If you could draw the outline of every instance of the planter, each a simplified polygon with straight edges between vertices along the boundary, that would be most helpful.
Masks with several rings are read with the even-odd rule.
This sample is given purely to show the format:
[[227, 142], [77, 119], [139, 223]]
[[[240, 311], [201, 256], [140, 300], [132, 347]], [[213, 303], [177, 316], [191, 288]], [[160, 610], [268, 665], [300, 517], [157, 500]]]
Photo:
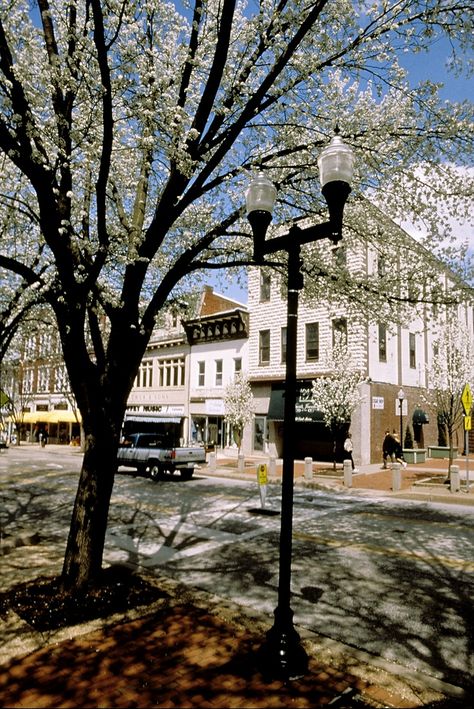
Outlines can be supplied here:
[[420, 463], [424, 463], [426, 460], [426, 449], [403, 449], [403, 453], [404, 459], [407, 463], [411, 463], [415, 464]]
[[428, 446], [428, 457], [433, 458], [449, 458], [450, 448], [447, 446]]

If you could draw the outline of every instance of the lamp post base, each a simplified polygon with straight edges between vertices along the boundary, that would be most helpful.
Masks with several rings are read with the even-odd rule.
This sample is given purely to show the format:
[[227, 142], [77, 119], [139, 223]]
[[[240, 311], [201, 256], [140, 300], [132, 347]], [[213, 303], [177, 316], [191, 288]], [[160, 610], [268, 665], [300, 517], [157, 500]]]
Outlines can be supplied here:
[[259, 668], [264, 676], [270, 679], [295, 680], [307, 674], [309, 657], [300, 642], [300, 637], [292, 624], [293, 611], [287, 608], [282, 612], [278, 607], [274, 610], [275, 622], [273, 626], [266, 634], [266, 640], [258, 650], [257, 659]]

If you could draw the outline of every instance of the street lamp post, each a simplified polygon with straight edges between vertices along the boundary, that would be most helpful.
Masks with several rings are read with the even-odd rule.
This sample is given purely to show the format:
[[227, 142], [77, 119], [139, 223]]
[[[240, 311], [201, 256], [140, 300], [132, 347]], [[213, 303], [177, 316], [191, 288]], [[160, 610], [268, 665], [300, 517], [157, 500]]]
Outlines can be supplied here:
[[350, 192], [353, 164], [353, 151], [336, 135], [318, 159], [322, 191], [328, 205], [329, 221], [324, 223], [304, 228], [294, 225], [285, 234], [266, 240], [265, 235], [272, 218], [272, 212], [276, 197], [276, 188], [261, 172], [251, 183], [246, 194], [247, 215], [253, 231], [255, 264], [264, 265], [266, 255], [282, 251], [287, 252], [287, 335], [283, 446], [281, 523], [280, 529], [278, 603], [274, 613], [274, 624], [267, 634], [266, 640], [260, 649], [259, 656], [262, 670], [265, 674], [285, 679], [291, 679], [305, 674], [308, 666], [308, 658], [293, 624], [293, 612], [291, 608], [291, 574], [295, 428], [297, 341], [297, 327], [299, 292], [303, 286], [300, 255], [302, 244], [328, 238], [336, 245], [342, 237], [342, 221], [344, 206]]
[[400, 420], [400, 443], [403, 448], [403, 402], [405, 398], [405, 394], [402, 388], [398, 391], [399, 410]]

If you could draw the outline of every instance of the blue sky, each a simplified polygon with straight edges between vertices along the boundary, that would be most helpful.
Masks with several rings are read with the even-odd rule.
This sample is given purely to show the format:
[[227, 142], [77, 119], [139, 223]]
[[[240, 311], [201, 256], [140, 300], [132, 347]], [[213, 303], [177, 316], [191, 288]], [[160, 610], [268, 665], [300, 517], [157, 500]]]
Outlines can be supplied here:
[[[414, 85], [426, 79], [444, 83], [444, 87], [440, 91], [440, 95], [444, 100], [459, 101], [467, 99], [474, 101], [474, 77], [468, 78], [464, 75], [458, 76], [447, 70], [446, 62], [451, 52], [451, 46], [447, 39], [439, 39], [434, 44], [429, 53], [409, 54], [402, 54], [399, 58], [401, 65], [408, 70], [410, 83]], [[470, 58], [472, 63], [474, 58], [471, 54]]]

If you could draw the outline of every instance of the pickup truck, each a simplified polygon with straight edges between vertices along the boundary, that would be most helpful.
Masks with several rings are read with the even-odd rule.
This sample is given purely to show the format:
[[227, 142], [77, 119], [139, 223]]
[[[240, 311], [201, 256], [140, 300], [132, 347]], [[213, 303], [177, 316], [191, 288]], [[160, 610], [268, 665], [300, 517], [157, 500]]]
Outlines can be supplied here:
[[204, 446], [175, 446], [171, 440], [163, 434], [145, 433], [134, 433], [128, 435], [119, 445], [116, 465], [134, 468], [140, 474], [144, 474], [156, 480], [167, 473], [171, 474], [178, 471], [183, 479], [190, 479], [198, 465], [206, 462]]

